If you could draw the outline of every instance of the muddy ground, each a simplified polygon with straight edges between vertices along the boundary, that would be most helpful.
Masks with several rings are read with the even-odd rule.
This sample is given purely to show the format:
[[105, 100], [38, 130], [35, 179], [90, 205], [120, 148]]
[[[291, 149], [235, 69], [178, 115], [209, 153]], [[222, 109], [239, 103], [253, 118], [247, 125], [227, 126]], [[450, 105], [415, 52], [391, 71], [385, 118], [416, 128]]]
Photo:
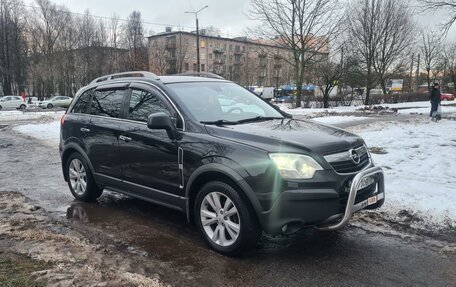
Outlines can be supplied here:
[[272, 237], [264, 234], [256, 249], [238, 258], [224, 257], [208, 249], [192, 226], [188, 225], [183, 214], [131, 198], [107, 192], [95, 204], [74, 201], [62, 177], [57, 147], [51, 147], [35, 139], [16, 134], [10, 128], [18, 123], [11, 122], [0, 130], [0, 286], [110, 286], [302, 286], [306, 285], [331, 286], [456, 286], [456, 235], [453, 228], [429, 231], [409, 229], [410, 222], [418, 219], [409, 214], [403, 214], [401, 221], [393, 221], [376, 213], [360, 213], [347, 228], [338, 232], [324, 232], [305, 230], [293, 235]]

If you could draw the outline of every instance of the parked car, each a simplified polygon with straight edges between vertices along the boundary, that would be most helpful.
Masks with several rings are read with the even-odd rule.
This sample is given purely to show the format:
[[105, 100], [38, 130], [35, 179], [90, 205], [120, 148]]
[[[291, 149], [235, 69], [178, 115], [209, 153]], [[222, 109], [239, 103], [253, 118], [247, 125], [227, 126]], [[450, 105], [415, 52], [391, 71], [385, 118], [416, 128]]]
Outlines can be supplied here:
[[278, 103], [292, 103], [294, 99], [293, 96], [289, 95], [285, 95], [283, 96], [279, 96], [275, 98], [275, 102]]
[[262, 98], [266, 100], [272, 100], [274, 96], [274, 87], [254, 87], [253, 90], [254, 93]]
[[23, 99], [22, 97], [18, 96], [3, 96], [5, 97], [0, 97], [0, 110], [5, 109], [9, 109], [7, 108], [14, 109], [19, 109], [24, 110], [27, 108], [27, 104]]
[[290, 234], [302, 228], [314, 227], [324, 230], [337, 230], [346, 225], [354, 213], [364, 209], [376, 209], [384, 204], [384, 178], [382, 169], [374, 165], [363, 139], [346, 131], [304, 120], [297, 120], [233, 82], [221, 79], [185, 76], [157, 76], [148, 72], [131, 72], [100, 77], [80, 90], [61, 121], [60, 153], [64, 178], [68, 183], [71, 192], [76, 199], [84, 201], [96, 200], [107, 189], [181, 211], [194, 223], [209, 246], [220, 253], [232, 255], [254, 247], [262, 230], [272, 234]]
[[441, 93], [441, 101], [454, 101], [455, 99], [454, 95], [450, 93]]
[[38, 104], [38, 106], [42, 108], [46, 108], [50, 109], [54, 107], [61, 107], [68, 108], [72, 101], [72, 98], [65, 96], [54, 96], [47, 100], [41, 101]]

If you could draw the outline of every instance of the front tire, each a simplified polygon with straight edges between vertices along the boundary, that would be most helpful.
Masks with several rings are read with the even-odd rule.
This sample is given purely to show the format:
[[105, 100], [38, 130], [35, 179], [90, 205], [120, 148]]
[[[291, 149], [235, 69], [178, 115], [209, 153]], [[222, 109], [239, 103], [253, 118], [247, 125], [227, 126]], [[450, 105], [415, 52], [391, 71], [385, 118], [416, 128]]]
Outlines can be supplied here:
[[21, 104], [19, 108], [20, 110], [24, 111], [26, 108], [27, 107], [23, 104]]
[[213, 181], [203, 186], [197, 195], [195, 202], [195, 221], [207, 244], [216, 251], [223, 254], [233, 256], [254, 247], [258, 240], [259, 236], [259, 229], [258, 224], [244, 200], [236, 190], [230, 185], [223, 182]]
[[52, 109], [53, 107], [53, 105], [52, 104], [48, 104], [47, 107], [48, 109]]
[[74, 153], [70, 155], [67, 161], [65, 172], [68, 180], [68, 184], [71, 192], [75, 198], [79, 200], [89, 202], [95, 200], [102, 195], [103, 190], [98, 187], [95, 182], [92, 174], [85, 159], [80, 153]]

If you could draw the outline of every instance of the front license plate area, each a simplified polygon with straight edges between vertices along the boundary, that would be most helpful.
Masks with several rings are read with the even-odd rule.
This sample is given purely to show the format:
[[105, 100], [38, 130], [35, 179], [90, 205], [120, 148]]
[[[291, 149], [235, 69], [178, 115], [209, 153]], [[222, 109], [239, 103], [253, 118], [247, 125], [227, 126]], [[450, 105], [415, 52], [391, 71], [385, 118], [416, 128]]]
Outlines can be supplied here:
[[367, 199], [367, 205], [371, 205], [377, 203], [377, 195], [370, 197]]

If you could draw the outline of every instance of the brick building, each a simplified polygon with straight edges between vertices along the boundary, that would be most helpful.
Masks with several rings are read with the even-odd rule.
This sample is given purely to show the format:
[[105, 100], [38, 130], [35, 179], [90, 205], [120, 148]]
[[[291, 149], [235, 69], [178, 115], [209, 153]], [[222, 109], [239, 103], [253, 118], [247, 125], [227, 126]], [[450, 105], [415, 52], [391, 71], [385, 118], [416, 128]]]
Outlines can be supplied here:
[[[225, 78], [246, 86], [254, 85], [263, 86], [277, 86], [292, 83], [293, 79], [292, 67], [284, 59], [290, 58], [290, 50], [286, 48], [252, 41], [246, 38], [228, 38], [204, 35], [204, 30], [200, 38], [200, 57], [201, 71], [219, 74]], [[196, 37], [195, 33], [179, 31], [174, 31], [169, 31], [148, 37], [149, 70], [159, 75], [180, 73], [197, 70]]]

